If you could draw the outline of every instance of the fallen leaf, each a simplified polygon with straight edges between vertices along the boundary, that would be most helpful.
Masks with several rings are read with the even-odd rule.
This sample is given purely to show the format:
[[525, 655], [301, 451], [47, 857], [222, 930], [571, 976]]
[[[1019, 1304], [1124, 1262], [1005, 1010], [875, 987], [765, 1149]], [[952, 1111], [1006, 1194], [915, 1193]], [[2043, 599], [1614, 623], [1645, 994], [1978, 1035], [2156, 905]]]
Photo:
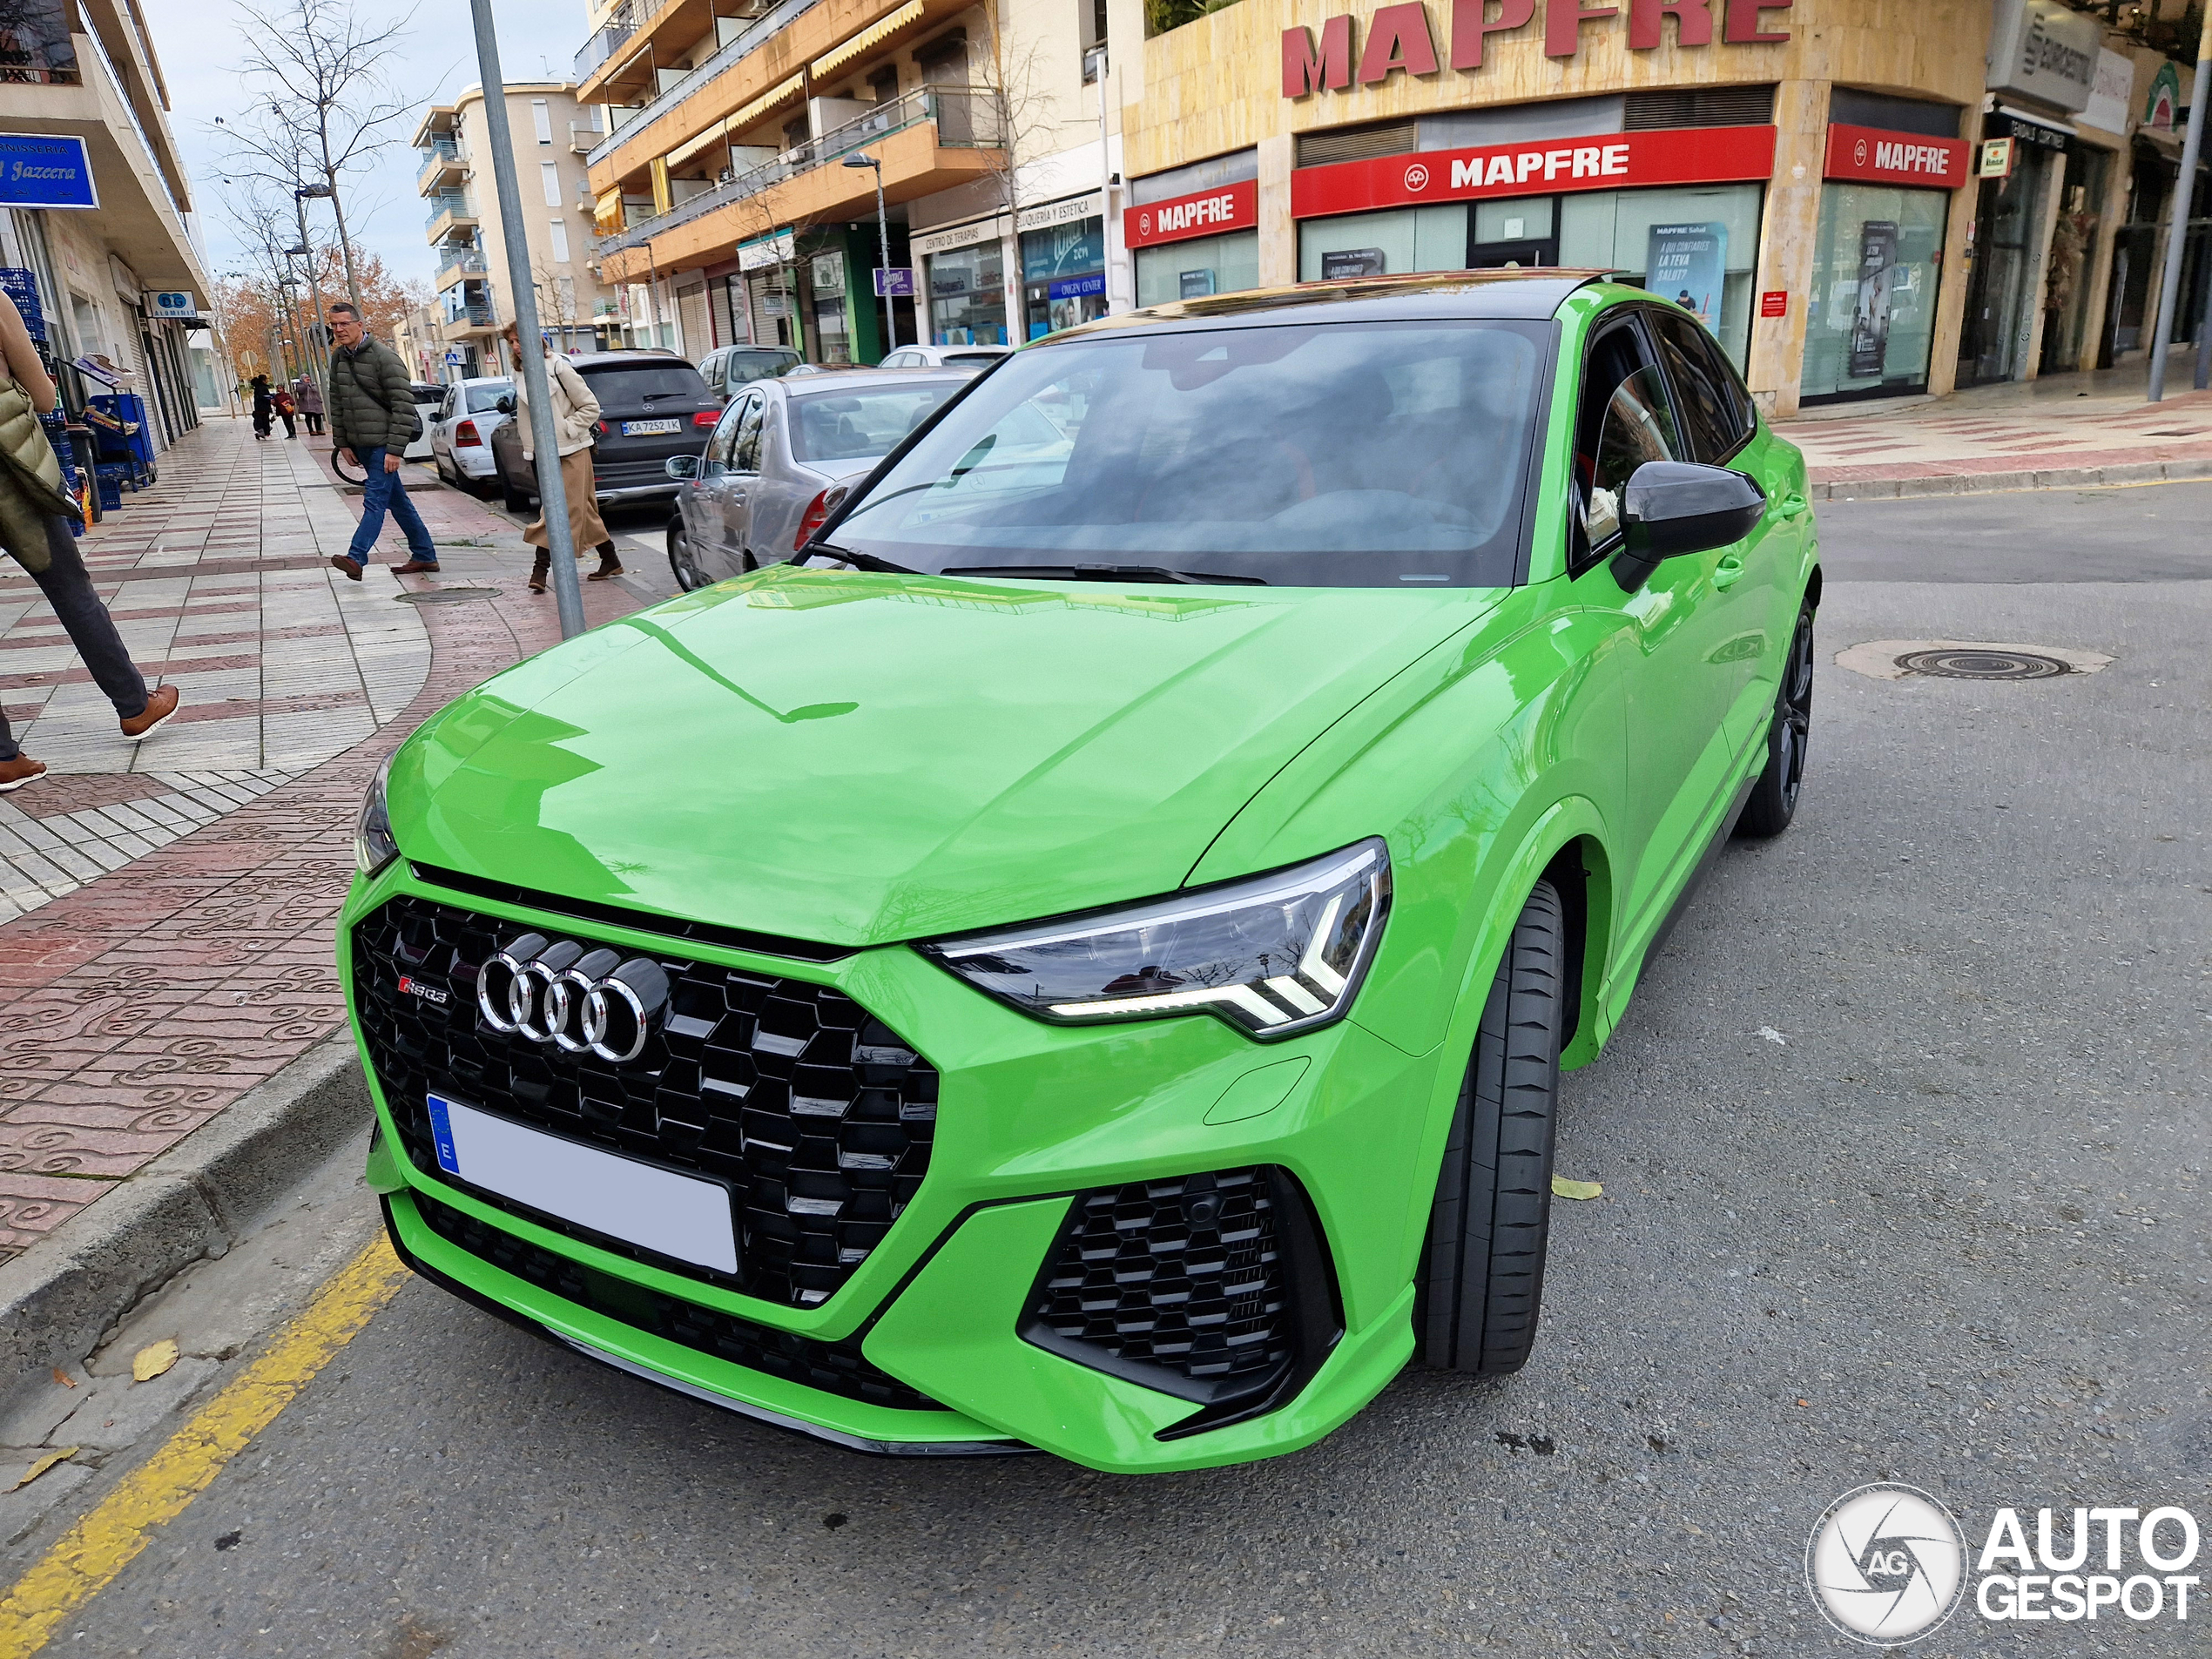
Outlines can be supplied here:
[[1759, 1028], [1755, 1035], [1777, 1045], [1786, 1046], [1786, 1040], [1782, 1033], [1770, 1027], [1764, 1026]]
[[143, 1383], [164, 1374], [174, 1366], [179, 1356], [179, 1344], [173, 1339], [163, 1339], [138, 1351], [132, 1361], [133, 1381]]
[[13, 1491], [26, 1486], [58, 1464], [73, 1457], [80, 1448], [71, 1446], [44, 1455], [37, 1460], [9, 1490]]
[[1798, 1398], [1795, 1403], [1800, 1407], [1810, 1407], [1809, 1399]]
[[1551, 1179], [1551, 1189], [1554, 1196], [1574, 1200], [1592, 1200], [1600, 1197], [1603, 1190], [1599, 1183], [1573, 1180], [1555, 1174]]
[[52, 1378], [57, 1384], [72, 1389], [78, 1386], [78, 1381], [69, 1375], [59, 1366], [52, 1368]]

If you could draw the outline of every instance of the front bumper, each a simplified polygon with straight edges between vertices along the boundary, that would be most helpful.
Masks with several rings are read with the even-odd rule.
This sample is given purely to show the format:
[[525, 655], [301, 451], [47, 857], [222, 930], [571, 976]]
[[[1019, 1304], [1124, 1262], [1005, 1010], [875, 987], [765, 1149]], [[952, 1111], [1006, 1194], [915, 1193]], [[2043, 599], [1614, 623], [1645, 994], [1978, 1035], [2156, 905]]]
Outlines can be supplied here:
[[[340, 965], [383, 1130], [370, 1170], [400, 1251], [442, 1282], [608, 1362], [769, 1420], [869, 1451], [983, 1452], [1035, 1447], [1103, 1470], [1135, 1473], [1210, 1467], [1295, 1449], [1327, 1433], [1377, 1393], [1412, 1353], [1410, 1274], [1433, 1184], [1417, 1174], [1435, 1085], [1433, 1057], [1412, 1058], [1351, 1022], [1263, 1049], [1207, 1017], [1121, 1027], [1048, 1028], [1001, 1007], [899, 946], [808, 962], [563, 914], [523, 893], [502, 898], [442, 886], [401, 861], [353, 892], [341, 927]], [[833, 1279], [787, 1268], [745, 1284], [660, 1261], [462, 1185], [422, 1154], [411, 1098], [390, 1099], [374, 1055], [393, 1051], [371, 981], [386, 964], [356, 950], [355, 925], [404, 897], [463, 910], [513, 936], [526, 929], [646, 953], [853, 1001], [909, 1042], [937, 1079], [934, 1130], [919, 1184], [896, 1186], [888, 1224], [840, 1233]], [[1148, 1331], [1184, 1324], [1175, 1308], [1134, 1301], [1082, 1323], [1127, 1264], [1068, 1273], [1119, 1225], [1150, 1225], [1132, 1260], [1185, 1298], [1192, 1330], [1223, 1318], [1175, 1230], [1194, 1212], [1178, 1206], [1245, 1173], [1250, 1192], [1271, 1191], [1291, 1313], [1260, 1339], [1289, 1346], [1264, 1398], [1209, 1385], [1146, 1360]], [[1250, 1073], [1294, 1061], [1292, 1084], [1253, 1115]]]

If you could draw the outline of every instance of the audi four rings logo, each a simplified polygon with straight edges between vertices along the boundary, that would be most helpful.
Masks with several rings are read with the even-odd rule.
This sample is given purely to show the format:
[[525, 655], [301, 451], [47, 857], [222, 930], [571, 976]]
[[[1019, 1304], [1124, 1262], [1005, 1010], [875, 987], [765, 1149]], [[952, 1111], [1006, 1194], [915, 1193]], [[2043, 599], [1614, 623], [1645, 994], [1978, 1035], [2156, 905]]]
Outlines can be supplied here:
[[478, 973], [478, 1010], [493, 1030], [551, 1043], [571, 1054], [591, 1053], [615, 1064], [634, 1060], [645, 1046], [652, 1020], [667, 1001], [669, 985], [665, 971], [648, 957], [623, 959], [619, 952], [603, 947], [590, 950], [569, 939], [552, 942], [533, 933], [499, 950]]

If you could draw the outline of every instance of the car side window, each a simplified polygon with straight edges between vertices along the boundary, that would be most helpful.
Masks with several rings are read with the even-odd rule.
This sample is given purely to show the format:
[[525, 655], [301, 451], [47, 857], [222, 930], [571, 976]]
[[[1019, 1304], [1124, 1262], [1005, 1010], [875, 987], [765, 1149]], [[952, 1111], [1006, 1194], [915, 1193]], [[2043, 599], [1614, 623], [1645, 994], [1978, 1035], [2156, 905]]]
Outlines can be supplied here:
[[1676, 396], [1684, 433], [1696, 462], [1717, 465], [1740, 447], [1744, 435], [1740, 428], [1739, 413], [1727, 380], [1716, 378], [1709, 355], [1701, 347], [1702, 330], [1690, 318], [1654, 312], [1649, 318], [1659, 342], [1660, 354]]
[[[1647, 340], [1631, 318], [1625, 316], [1598, 332], [1588, 350], [1577, 419], [1574, 465], [1574, 496], [1576, 508], [1569, 562], [1569, 576], [1578, 576], [1602, 559], [1618, 534], [1618, 482], [1608, 487], [1607, 499], [1600, 501], [1599, 460], [1601, 449], [1615, 425], [1612, 407], [1617, 392], [1648, 372], [1647, 388], [1656, 382], [1656, 371]], [[1614, 451], [1608, 455], [1608, 465], [1617, 468], [1621, 435], [1614, 432]], [[1631, 401], [1643, 402], [1642, 390]]]
[[1585, 532], [1593, 551], [1602, 551], [1622, 533], [1621, 502], [1625, 488], [1637, 469], [1649, 462], [1683, 461], [1690, 458], [1679, 435], [1662, 377], [1655, 367], [1637, 370], [1615, 388], [1609, 398], [1602, 420], [1584, 517]]
[[724, 412], [709, 442], [706, 454], [709, 461], [726, 469], [732, 467], [739, 426], [751, 402], [749, 399], [732, 403]]
[[756, 393], [747, 399], [737, 434], [732, 467], [734, 471], [756, 474], [760, 469], [762, 429], [766, 401], [765, 397]]

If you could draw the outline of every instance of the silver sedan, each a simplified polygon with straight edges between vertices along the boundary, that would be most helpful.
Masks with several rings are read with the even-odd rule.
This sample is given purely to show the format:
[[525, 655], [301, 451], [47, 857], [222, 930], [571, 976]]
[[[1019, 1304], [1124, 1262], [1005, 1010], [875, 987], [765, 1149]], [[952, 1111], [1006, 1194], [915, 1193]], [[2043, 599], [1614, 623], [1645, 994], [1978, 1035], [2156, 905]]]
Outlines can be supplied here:
[[905, 436], [974, 378], [973, 370], [889, 371], [866, 369], [755, 381], [739, 390], [720, 418], [702, 455], [671, 458], [666, 472], [683, 484], [667, 532], [669, 556], [676, 583], [685, 591], [790, 557], [833, 509], [845, 489], [867, 473]]

